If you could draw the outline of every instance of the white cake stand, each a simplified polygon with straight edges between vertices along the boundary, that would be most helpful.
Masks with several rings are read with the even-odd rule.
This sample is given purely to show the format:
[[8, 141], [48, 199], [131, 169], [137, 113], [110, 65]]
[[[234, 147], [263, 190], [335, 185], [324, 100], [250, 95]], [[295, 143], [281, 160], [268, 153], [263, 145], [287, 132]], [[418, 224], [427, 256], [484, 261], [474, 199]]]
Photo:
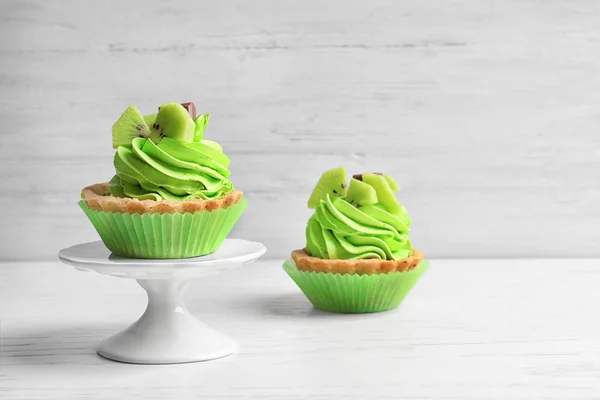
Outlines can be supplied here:
[[101, 342], [97, 350], [98, 354], [106, 358], [122, 362], [144, 364], [164, 364], [203, 361], [224, 357], [234, 352], [237, 346], [235, 342], [197, 320], [185, 307], [182, 297], [186, 284], [192, 279], [203, 277], [234, 268], [255, 261], [265, 253], [266, 248], [260, 243], [237, 239], [226, 239], [215, 253], [200, 257], [184, 259], [136, 259], [122, 258], [111, 254], [101, 241], [81, 244], [64, 249], [59, 252], [59, 260], [80, 270], [96, 272], [100, 274], [124, 278], [135, 279], [148, 294], [148, 305], [144, 313], [133, 325]]

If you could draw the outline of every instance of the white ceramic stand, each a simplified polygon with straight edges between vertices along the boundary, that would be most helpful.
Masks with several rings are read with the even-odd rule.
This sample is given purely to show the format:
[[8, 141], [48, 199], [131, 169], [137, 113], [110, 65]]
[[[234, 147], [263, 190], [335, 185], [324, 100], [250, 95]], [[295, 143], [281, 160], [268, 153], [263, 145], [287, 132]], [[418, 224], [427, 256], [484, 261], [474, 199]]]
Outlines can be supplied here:
[[64, 249], [59, 252], [59, 260], [80, 270], [91, 271], [106, 275], [135, 279], [148, 294], [148, 305], [144, 313], [133, 325], [101, 342], [97, 350], [98, 354], [112, 360], [130, 363], [153, 364], [183, 363], [210, 360], [230, 355], [236, 348], [237, 343], [202, 323], [189, 313], [182, 300], [182, 295], [188, 280], [213, 274], [255, 261], [265, 253], [266, 249], [262, 244], [238, 239], [227, 239], [215, 253], [203, 257], [167, 260], [130, 259], [113, 256], [101, 241], [82, 244]]

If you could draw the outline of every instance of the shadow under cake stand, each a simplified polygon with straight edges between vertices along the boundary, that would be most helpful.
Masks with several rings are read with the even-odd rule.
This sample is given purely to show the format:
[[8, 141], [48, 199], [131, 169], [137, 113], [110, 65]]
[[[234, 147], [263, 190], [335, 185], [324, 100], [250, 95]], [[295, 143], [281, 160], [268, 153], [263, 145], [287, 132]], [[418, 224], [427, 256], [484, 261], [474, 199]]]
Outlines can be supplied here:
[[204, 361], [224, 357], [233, 353], [238, 346], [233, 340], [209, 327], [194, 317], [185, 307], [182, 297], [186, 285], [190, 280], [214, 274], [250, 263], [261, 257], [267, 249], [260, 243], [237, 239], [226, 239], [216, 252], [202, 257], [182, 259], [132, 259], [115, 256], [99, 241], [81, 244], [64, 249], [59, 252], [59, 258], [63, 263], [73, 266], [79, 270], [96, 272], [100, 274], [137, 280], [138, 284], [148, 293], [148, 304], [146, 310], [136, 322], [124, 330], [102, 341], [97, 349], [98, 354], [109, 359], [122, 362], [144, 364], [162, 364]]

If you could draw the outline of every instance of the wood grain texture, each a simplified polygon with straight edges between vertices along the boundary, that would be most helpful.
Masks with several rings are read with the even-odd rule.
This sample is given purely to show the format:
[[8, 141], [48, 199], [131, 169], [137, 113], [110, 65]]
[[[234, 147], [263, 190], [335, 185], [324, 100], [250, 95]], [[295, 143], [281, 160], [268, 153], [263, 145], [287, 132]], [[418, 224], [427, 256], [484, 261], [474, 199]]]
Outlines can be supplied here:
[[0, 397], [14, 400], [124, 398], [165, 399], [182, 398], [239, 399], [384, 399], [431, 400], [595, 399], [600, 391], [600, 325], [593, 315], [600, 298], [600, 260], [578, 260], [567, 263], [557, 260], [456, 260], [452, 261], [436, 260], [398, 310], [372, 315], [338, 315], [315, 311], [281, 267], [281, 261], [261, 261], [240, 269], [198, 281], [186, 291], [187, 307], [206, 323], [238, 340], [239, 352], [222, 360], [184, 365], [148, 366], [121, 364], [100, 358], [93, 350], [101, 339], [127, 326], [141, 314], [146, 303], [144, 291], [132, 281], [76, 271], [58, 263], [0, 263], [0, 311], [1, 319]]
[[82, 186], [109, 179], [113, 172], [110, 126], [127, 105], [135, 104], [148, 114], [165, 101], [192, 100], [212, 117], [207, 137], [220, 141], [232, 159], [232, 180], [248, 196], [250, 206], [232, 235], [264, 242], [270, 250], [267, 257], [283, 257], [304, 244], [304, 225], [310, 214], [304, 204], [322, 170], [345, 164], [351, 172], [384, 171], [395, 176], [403, 188], [400, 198], [414, 218], [413, 242], [428, 255], [457, 257], [558, 256], [599, 256], [600, 190], [597, 179], [600, 162], [600, 112], [600, 3], [585, 0], [509, 1], [280, 1], [276, 0], [211, 2], [135, 1], [90, 2], [33, 0], [0, 2], [0, 206], [5, 213], [0, 231], [1, 259], [52, 259], [60, 247], [98, 238], [76, 203]]

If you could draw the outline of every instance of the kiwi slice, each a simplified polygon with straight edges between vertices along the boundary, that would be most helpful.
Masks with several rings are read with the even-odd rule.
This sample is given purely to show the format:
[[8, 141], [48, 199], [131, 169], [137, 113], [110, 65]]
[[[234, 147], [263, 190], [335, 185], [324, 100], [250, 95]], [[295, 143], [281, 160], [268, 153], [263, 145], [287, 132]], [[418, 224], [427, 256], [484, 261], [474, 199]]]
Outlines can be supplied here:
[[194, 134], [194, 141], [196, 142], [200, 142], [203, 138], [204, 133], [210, 117], [210, 114], [200, 114], [194, 121], [195, 125]]
[[[390, 175], [384, 174], [378, 172], [374, 172], [371, 174], [383, 176], [388, 182], [389, 185], [393, 192], [396, 192], [400, 190], [400, 187]], [[363, 174], [356, 174], [352, 176], [354, 177], [353, 178], [358, 180], [361, 181], [363, 180]]]
[[394, 192], [390, 186], [387, 179], [384, 176], [371, 173], [363, 173], [362, 178], [363, 182], [372, 186], [375, 190], [377, 194], [378, 202], [384, 206], [389, 212], [396, 215], [402, 212], [402, 208], [395, 196]]
[[150, 138], [156, 143], [165, 137], [182, 142], [192, 142], [194, 137], [195, 124], [187, 109], [179, 103], [169, 103], [161, 106], [155, 120], [154, 124], [152, 125]]
[[347, 188], [346, 184], [347, 180], [346, 167], [340, 167], [324, 172], [321, 176], [308, 201], [308, 207], [311, 208], [316, 209], [322, 199], [325, 199], [327, 194], [334, 197], [338, 197], [345, 196], [347, 192]]
[[151, 131], [145, 121], [144, 118], [138, 109], [134, 106], [129, 106], [114, 124], [112, 128], [112, 136], [113, 148], [117, 148], [120, 146], [130, 146], [133, 139], [137, 137], [147, 138], [151, 136]]
[[372, 186], [362, 181], [352, 178], [350, 182], [346, 196], [346, 200], [351, 204], [357, 207], [374, 204], [378, 202], [377, 192]]
[[149, 127], [153, 126], [155, 122], [157, 114], [150, 114], [152, 115], [147, 115], [143, 117], [145, 121], [148, 126]]
[[390, 175], [385, 174], [382, 176], [384, 176], [393, 192], [396, 192], [400, 190], [400, 187], [396, 182]]

